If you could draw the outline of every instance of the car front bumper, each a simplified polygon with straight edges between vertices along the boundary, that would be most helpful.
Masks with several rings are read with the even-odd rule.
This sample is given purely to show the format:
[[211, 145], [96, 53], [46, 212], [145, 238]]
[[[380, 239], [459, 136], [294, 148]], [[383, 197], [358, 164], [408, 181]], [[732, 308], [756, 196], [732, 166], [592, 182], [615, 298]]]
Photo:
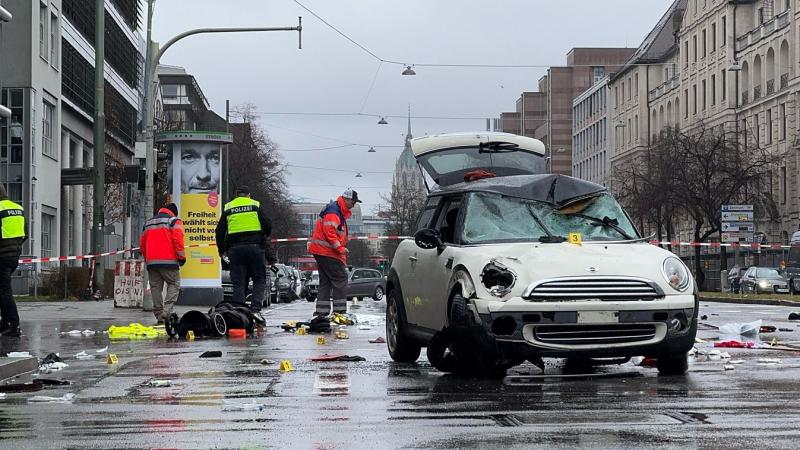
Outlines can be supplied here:
[[473, 332], [482, 333], [484, 339], [493, 342], [500, 352], [508, 356], [526, 358], [532, 355], [563, 357], [569, 356], [602, 357], [637, 356], [688, 351], [693, 346], [697, 327], [697, 299], [693, 294], [667, 296], [661, 299], [649, 301], [597, 301], [533, 302], [516, 298], [507, 301], [472, 299]]

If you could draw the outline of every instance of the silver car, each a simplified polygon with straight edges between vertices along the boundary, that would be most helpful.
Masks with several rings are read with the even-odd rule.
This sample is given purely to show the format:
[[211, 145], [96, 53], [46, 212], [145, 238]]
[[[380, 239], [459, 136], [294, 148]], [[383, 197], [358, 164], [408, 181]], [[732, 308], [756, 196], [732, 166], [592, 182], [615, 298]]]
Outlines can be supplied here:
[[741, 291], [744, 293], [776, 293], [780, 294], [789, 292], [787, 280], [781, 274], [777, 269], [766, 267], [751, 267], [745, 272], [740, 281]]

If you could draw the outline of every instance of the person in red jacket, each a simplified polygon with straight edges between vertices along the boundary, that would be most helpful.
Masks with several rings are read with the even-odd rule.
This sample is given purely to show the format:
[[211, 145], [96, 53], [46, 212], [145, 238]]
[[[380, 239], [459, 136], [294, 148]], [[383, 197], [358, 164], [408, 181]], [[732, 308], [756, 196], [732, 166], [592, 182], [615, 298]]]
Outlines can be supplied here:
[[[155, 216], [146, 222], [140, 241], [140, 250], [146, 262], [154, 308], [153, 312], [159, 324], [163, 324], [172, 312], [180, 291], [180, 273], [179, 269], [186, 261], [184, 246], [184, 234], [181, 220], [177, 217], [178, 209], [174, 203], [169, 203], [159, 209]], [[166, 298], [162, 300], [163, 285], [166, 284]]]
[[348, 251], [346, 247], [348, 237], [347, 220], [351, 215], [351, 209], [360, 202], [356, 191], [348, 189], [335, 201], [329, 203], [320, 213], [315, 225], [312, 236], [309, 241], [308, 250], [315, 258], [319, 273], [319, 286], [314, 316], [325, 316], [331, 313], [331, 296], [333, 297], [333, 313], [346, 313], [347, 308], [346, 289], [348, 281], [346, 268]]

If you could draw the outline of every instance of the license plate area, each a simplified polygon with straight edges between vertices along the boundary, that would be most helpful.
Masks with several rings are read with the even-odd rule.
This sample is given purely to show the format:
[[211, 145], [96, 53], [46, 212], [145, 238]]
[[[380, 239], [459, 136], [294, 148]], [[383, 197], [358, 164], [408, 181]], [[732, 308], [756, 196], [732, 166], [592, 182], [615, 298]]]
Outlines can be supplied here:
[[577, 323], [582, 324], [587, 324], [594, 323], [592, 324], [605, 323], [619, 323], [619, 313], [616, 311], [577, 311]]

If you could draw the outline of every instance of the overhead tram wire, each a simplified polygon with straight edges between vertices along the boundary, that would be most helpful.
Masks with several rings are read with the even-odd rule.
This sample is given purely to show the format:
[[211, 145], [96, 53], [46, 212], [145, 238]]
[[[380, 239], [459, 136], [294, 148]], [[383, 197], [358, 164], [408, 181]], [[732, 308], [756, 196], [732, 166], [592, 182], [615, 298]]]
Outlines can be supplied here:
[[350, 173], [358, 173], [365, 174], [363, 173], [372, 174], [393, 174], [393, 171], [379, 171], [359, 170], [341, 169], [320, 167], [306, 166], [291, 164], [286, 164], [285, 167], [290, 167], [306, 169], [328, 171]]
[[[265, 126], [279, 129], [303, 135], [306, 135], [322, 139], [340, 142], [347, 145], [341, 147], [354, 146], [384, 148], [399, 148], [404, 147], [399, 145], [378, 145], [357, 143], [327, 136], [324, 136], [310, 132], [297, 130], [263, 122], [260, 122]], [[256, 116], [262, 113], [255, 112]]]
[[[390, 118], [405, 119], [409, 117], [408, 115], [383, 115], [367, 113], [345, 112], [307, 112], [299, 111], [295, 112], [285, 111], [257, 111], [256, 113], [260, 115], [268, 115], [279, 116], [283, 115], [290, 116], [321, 116], [350, 117]], [[487, 117], [480, 117], [474, 116], [470, 117], [458, 116], [429, 116], [411, 115], [410, 119], [435, 120], [478, 120], [482, 121], [487, 119]], [[515, 121], [536, 122], [546, 122], [550, 119], [527, 118], [523, 119], [514, 119]]]
[[[475, 63], [410, 63], [411, 59], [405, 62], [385, 59], [380, 57], [363, 45], [359, 43], [324, 19], [315, 12], [297, 0], [292, 0], [298, 5], [331, 29], [344, 38], [378, 61], [382, 63], [392, 64], [402, 66], [428, 67], [453, 68], [487, 68], [510, 69], [538, 69], [563, 66], [563, 64], [497, 64]], [[619, 65], [620, 67], [643, 66], [664, 66], [671, 63], [631, 63]], [[594, 67], [598, 64], [575, 64], [568, 67]]]

